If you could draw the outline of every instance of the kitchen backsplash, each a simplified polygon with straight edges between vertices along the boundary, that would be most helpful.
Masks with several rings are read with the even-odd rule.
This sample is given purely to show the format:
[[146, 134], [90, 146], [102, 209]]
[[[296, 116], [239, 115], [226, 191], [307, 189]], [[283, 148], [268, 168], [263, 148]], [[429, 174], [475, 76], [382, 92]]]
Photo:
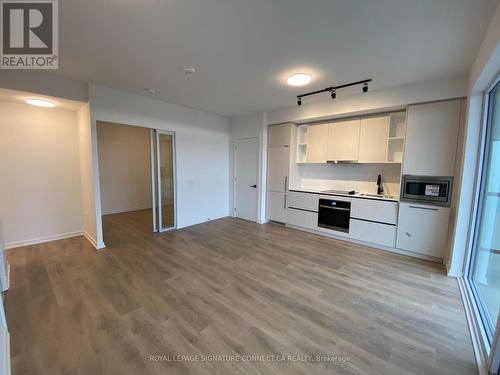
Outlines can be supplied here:
[[384, 189], [384, 193], [391, 195], [399, 195], [400, 190], [401, 164], [356, 164], [341, 163], [337, 164], [302, 164], [299, 166], [300, 178], [300, 186], [291, 186], [291, 188], [297, 188], [319, 190], [327, 190], [331, 189], [340, 190], [354, 190], [366, 193], [374, 194], [377, 190], [377, 186], [376, 182], [378, 174], [382, 174], [382, 180]]

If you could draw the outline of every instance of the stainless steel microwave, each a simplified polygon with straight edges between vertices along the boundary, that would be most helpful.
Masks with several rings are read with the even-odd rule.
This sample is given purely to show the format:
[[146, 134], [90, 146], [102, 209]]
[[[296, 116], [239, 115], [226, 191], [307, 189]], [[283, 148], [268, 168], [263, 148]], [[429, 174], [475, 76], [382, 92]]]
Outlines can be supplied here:
[[453, 177], [449, 176], [425, 176], [403, 175], [401, 189], [400, 200], [410, 202], [443, 206], [450, 206], [453, 183]]

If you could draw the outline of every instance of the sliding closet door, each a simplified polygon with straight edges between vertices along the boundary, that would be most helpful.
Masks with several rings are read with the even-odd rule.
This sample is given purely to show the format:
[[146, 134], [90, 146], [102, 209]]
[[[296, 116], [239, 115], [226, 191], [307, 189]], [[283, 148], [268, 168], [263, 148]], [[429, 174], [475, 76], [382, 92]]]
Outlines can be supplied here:
[[153, 222], [153, 232], [160, 232], [170, 230], [176, 228], [176, 198], [175, 151], [175, 136], [173, 132], [169, 132], [158, 130], [151, 130], [151, 152], [152, 200]]
[[158, 193], [159, 217], [159, 229], [162, 231], [175, 228], [176, 224], [175, 211], [175, 182], [174, 153], [175, 149], [174, 140], [174, 134], [160, 131], [157, 131], [157, 147], [158, 153], [157, 157], [158, 161]]

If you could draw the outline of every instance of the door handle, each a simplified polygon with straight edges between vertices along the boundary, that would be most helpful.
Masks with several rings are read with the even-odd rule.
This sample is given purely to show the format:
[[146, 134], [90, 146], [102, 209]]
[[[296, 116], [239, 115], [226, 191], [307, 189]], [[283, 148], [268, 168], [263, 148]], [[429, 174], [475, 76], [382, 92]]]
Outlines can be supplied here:
[[254, 184], [255, 185], [251, 185], [250, 187], [255, 188], [258, 186]]
[[282, 208], [286, 209], [287, 207], [287, 196], [285, 193], [284, 198], [284, 207]]
[[288, 176], [285, 176], [284, 183], [284, 191], [287, 191], [288, 180]]

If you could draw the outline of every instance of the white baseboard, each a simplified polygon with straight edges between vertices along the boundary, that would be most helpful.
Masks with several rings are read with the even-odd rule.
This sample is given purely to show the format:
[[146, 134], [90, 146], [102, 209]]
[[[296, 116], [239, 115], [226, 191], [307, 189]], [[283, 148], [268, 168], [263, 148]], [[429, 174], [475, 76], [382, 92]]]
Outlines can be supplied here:
[[71, 232], [62, 234], [47, 236], [35, 238], [27, 240], [12, 242], [5, 243], [4, 249], [10, 249], [38, 244], [44, 243], [57, 240], [63, 239], [80, 236], [84, 234], [82, 231]]
[[464, 272], [458, 272], [450, 269], [451, 265], [450, 259], [445, 263], [447, 271], [447, 276], [450, 277], [459, 278], [464, 276], [463, 273]]
[[97, 243], [97, 241], [87, 232], [85, 231], [81, 234], [98, 250], [100, 250], [105, 248], [105, 244], [103, 242]]

